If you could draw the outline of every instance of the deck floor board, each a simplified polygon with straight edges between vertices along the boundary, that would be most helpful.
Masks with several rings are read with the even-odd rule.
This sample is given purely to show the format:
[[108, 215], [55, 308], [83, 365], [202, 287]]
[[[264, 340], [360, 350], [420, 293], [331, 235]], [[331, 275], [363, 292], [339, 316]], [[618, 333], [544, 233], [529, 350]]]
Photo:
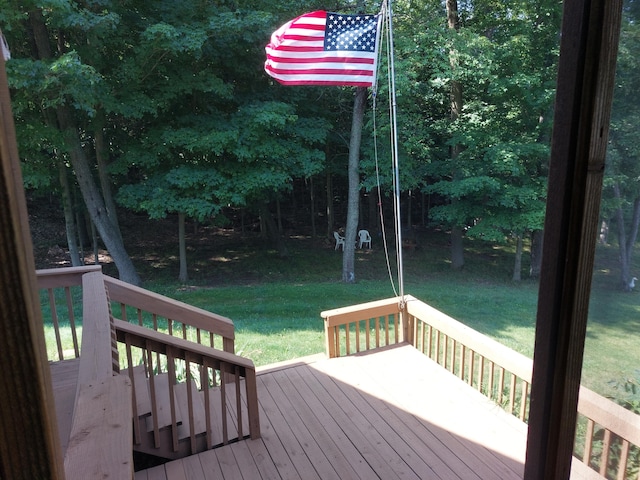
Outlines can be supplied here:
[[[197, 480], [222, 479], [373, 479], [522, 479], [526, 444], [526, 426], [494, 405], [478, 392], [443, 369], [411, 347], [405, 345], [338, 359], [322, 360], [317, 357], [310, 363], [298, 362], [258, 374], [258, 390], [262, 438], [238, 442], [195, 456], [165, 464], [165, 476], [159, 478]], [[157, 466], [153, 473], [149, 478], [156, 478]]]

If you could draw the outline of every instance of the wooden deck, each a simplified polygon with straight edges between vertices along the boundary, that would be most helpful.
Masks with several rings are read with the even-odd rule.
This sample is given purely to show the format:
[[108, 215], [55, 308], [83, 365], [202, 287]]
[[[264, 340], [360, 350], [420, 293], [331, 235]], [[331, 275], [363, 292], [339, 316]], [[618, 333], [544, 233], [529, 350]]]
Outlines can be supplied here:
[[526, 426], [410, 346], [402, 345], [359, 355], [328, 360], [319, 358], [261, 370], [258, 376], [258, 390], [263, 438], [255, 441], [243, 441], [137, 473], [136, 480], [177, 479], [352, 479], [522, 479], [526, 442]]

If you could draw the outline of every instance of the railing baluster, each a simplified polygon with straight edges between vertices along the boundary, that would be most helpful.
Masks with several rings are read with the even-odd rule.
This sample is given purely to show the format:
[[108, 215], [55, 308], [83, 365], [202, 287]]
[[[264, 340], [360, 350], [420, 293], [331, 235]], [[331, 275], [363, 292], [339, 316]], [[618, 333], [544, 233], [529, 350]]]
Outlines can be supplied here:
[[235, 366], [235, 374], [234, 378], [235, 382], [236, 400], [236, 409], [238, 438], [240, 439], [244, 437], [243, 430], [243, 426], [242, 403], [241, 399], [240, 376], [240, 370], [238, 366]]
[[[207, 359], [203, 359], [203, 367], [201, 370], [201, 387], [203, 391], [205, 411], [205, 426], [206, 448], [210, 450], [213, 446], [213, 440], [211, 415], [210, 410], [210, 394], [209, 377], [208, 379], [210, 365]], [[215, 369], [212, 374], [215, 376]]]
[[456, 340], [452, 338], [451, 341], [452, 342], [452, 346], [450, 354], [450, 358], [451, 370], [450, 368], [451, 373], [455, 375], [456, 367], [456, 354], [457, 344]]
[[509, 404], [509, 413], [513, 414], [514, 409], [515, 405], [516, 389], [516, 376], [512, 373], [510, 373], [510, 383]]
[[463, 343], [463, 345], [461, 345], [460, 354], [460, 367], [459, 378], [464, 381], [465, 377], [466, 361], [466, 347]]
[[356, 321], [355, 324], [355, 332], [356, 348], [356, 352], [360, 352], [361, 351], [360, 346], [360, 321]]
[[380, 347], [380, 318], [376, 316], [375, 320], [376, 348]]
[[494, 376], [495, 372], [495, 363], [491, 360], [489, 367], [489, 377], [488, 396], [490, 399], [494, 399], [495, 395], [494, 391], [495, 383], [494, 385], [495, 380]]
[[226, 385], [225, 376], [222, 372], [227, 370], [226, 364], [222, 362], [220, 364], [221, 377], [222, 379], [220, 387], [221, 395], [221, 410], [222, 424], [223, 444], [225, 445], [229, 444], [227, 419], [226, 392]]
[[366, 333], [365, 337], [366, 345], [366, 349], [369, 350], [370, 348], [370, 318], [367, 318], [366, 321]]
[[[169, 400], [172, 442], [173, 451], [178, 451], [178, 432], [174, 387], [177, 382], [175, 368], [175, 358], [173, 354], [173, 350], [171, 347], [167, 347], [166, 352], [169, 398], [163, 401]], [[160, 364], [158, 364], [158, 374], [160, 374]]]
[[79, 345], [77, 335], [75, 321], [75, 317], [73, 309], [73, 302], [71, 294], [71, 290], [69, 286], [64, 286], [65, 294], [68, 312], [69, 322], [70, 324], [75, 357], [78, 358], [80, 357], [79, 349]]
[[479, 354], [478, 364], [478, 381], [477, 390], [482, 393], [482, 388], [484, 380], [485, 357], [483, 355]]
[[[155, 385], [155, 375], [153, 365], [153, 352], [150, 346], [145, 344], [146, 355], [148, 360], [149, 381], [149, 385], [151, 401], [151, 412], [153, 427], [154, 444], [156, 449], [160, 447], [160, 443], [158, 421], [158, 410]], [[158, 372], [159, 374], [159, 367]]]
[[449, 338], [447, 335], [444, 335], [444, 339], [442, 356], [443, 360], [443, 367], [448, 370], [448, 360], [449, 360], [448, 356], [448, 352]]
[[398, 313], [393, 315], [394, 323], [394, 343], [398, 344], [399, 340], [399, 317]]
[[193, 387], [194, 383], [191, 377], [191, 368], [190, 355], [185, 352], [185, 362], [187, 397], [188, 416], [189, 426], [189, 431], [191, 446], [191, 453], [193, 454], [197, 453], [196, 437], [194, 417], [194, 410]]
[[49, 301], [51, 313], [51, 319], [53, 324], [56, 343], [58, 355], [58, 359], [61, 361], [64, 360], [60, 332], [57, 310], [53, 288], [49, 288], [48, 291]]
[[350, 323], [346, 323], [348, 324], [345, 324], [345, 341], [346, 355], [350, 355], [351, 351], [350, 350]]
[[520, 416], [520, 420], [525, 421], [528, 401], [528, 385], [529, 385], [526, 381], [522, 380], [521, 385], [522, 385], [521, 392], [521, 401]]
[[620, 439], [622, 440], [620, 453], [616, 480], [625, 480], [626, 476], [626, 472], [628, 460], [630, 444], [626, 439]]
[[610, 449], [611, 443], [611, 430], [604, 428], [604, 434], [602, 444], [602, 454], [600, 460], [600, 467], [599, 472], [601, 476], [606, 477]]
[[385, 346], [388, 345], [389, 345], [389, 316], [387, 315], [384, 316], [385, 324]]
[[585, 438], [585, 443], [582, 462], [589, 466], [591, 462], [592, 445], [595, 423], [592, 419], [587, 418], [587, 424]]
[[132, 388], [132, 412], [133, 420], [134, 442], [138, 446], [141, 442], [140, 421], [137, 408], [137, 388], [144, 388], [142, 386], [137, 386], [134, 377], [131, 341], [128, 333], [125, 337], [125, 348], [128, 367], [128, 373]]

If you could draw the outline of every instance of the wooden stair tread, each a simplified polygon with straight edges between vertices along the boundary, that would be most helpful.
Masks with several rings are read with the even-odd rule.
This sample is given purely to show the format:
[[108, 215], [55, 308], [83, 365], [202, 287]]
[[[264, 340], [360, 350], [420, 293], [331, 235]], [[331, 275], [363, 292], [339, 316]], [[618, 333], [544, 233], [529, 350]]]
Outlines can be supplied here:
[[[174, 391], [176, 399], [177, 406], [181, 413], [181, 417], [186, 420], [182, 424], [178, 426], [178, 438], [182, 439], [190, 437], [188, 397], [188, 384], [185, 382], [177, 385]], [[205, 432], [206, 428], [206, 424], [204, 398], [204, 394], [198, 390], [195, 381], [190, 380], [191, 387], [193, 410], [194, 434], [197, 435]]]
[[[136, 400], [137, 413], [140, 418], [151, 413], [151, 401], [149, 391], [148, 380], [146, 376], [146, 372], [144, 364], [132, 368], [133, 372], [133, 381]], [[123, 369], [119, 374], [124, 376], [129, 377], [129, 373], [128, 369]]]
[[[168, 374], [164, 373], [159, 375], [154, 375], [153, 379], [154, 383], [156, 403], [157, 419], [157, 424], [159, 429], [172, 425], [171, 408], [169, 397], [170, 390], [169, 385], [169, 378]], [[144, 419], [146, 420], [147, 431], [150, 432], [154, 430], [154, 421], [153, 416], [148, 416]], [[181, 424], [182, 420], [180, 409], [176, 407], [175, 410], [175, 419], [177, 424]], [[176, 384], [174, 385], [174, 399], [175, 397]], [[149, 383], [149, 392], [151, 392], [151, 387]]]

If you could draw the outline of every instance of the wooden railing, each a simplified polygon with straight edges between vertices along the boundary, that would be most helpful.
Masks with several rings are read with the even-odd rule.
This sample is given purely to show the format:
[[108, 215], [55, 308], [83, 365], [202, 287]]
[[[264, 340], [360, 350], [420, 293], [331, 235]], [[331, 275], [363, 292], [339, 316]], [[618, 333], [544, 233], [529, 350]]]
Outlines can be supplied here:
[[126, 283], [111, 277], [105, 276], [105, 282], [111, 300], [114, 304], [113, 313], [117, 318], [193, 342], [222, 350], [234, 354], [235, 331], [233, 322], [228, 318], [187, 304]]
[[348, 307], [340, 308], [321, 312], [321, 316], [324, 320], [326, 348], [328, 358], [338, 357], [402, 342], [405, 336], [401, 331], [401, 311], [398, 298], [392, 298]]
[[[260, 434], [254, 362], [234, 354], [234, 328], [232, 320], [125, 283], [102, 274], [100, 267], [75, 267], [37, 271], [46, 330], [50, 335], [49, 343], [55, 346], [48, 351], [51, 362], [79, 358], [81, 376], [84, 364], [93, 372], [120, 372], [129, 377], [128, 411], [134, 426], [133, 438], [139, 450], [168, 458], [177, 458], [246, 437], [257, 438]], [[85, 323], [86, 316], [103, 318], [99, 325]], [[95, 342], [84, 339], [105, 335], [107, 342]], [[90, 361], [98, 344], [102, 359]], [[151, 447], [145, 451], [146, 442], [152, 436]]]
[[[107, 276], [103, 276], [112, 304], [113, 315], [121, 320], [136, 323], [164, 333], [234, 354], [235, 331], [233, 323], [230, 319], [134, 286]], [[41, 270], [37, 271], [38, 286], [41, 290], [42, 309], [45, 320], [45, 331], [51, 338], [46, 342], [53, 347], [48, 349], [48, 360], [61, 360], [80, 357], [79, 331], [82, 324], [77, 322], [82, 316], [82, 275], [89, 272], [101, 271], [101, 266], [88, 266]]]
[[503, 407], [508, 412], [517, 416], [524, 422], [528, 419], [529, 396], [532, 370], [532, 360], [476, 331], [409, 295], [406, 299], [406, 307], [409, 336], [406, 340], [430, 358]]
[[[144, 445], [145, 430], [153, 435], [153, 448], [165, 452], [165, 456], [177, 458], [196, 453], [249, 436], [253, 439], [260, 437], [255, 368], [252, 361], [223, 351], [213, 349], [119, 320], [114, 320], [118, 341], [125, 345], [127, 362], [122, 371], [127, 371], [134, 388], [133, 409], [135, 444]], [[148, 403], [149, 418], [140, 419], [147, 411], [138, 411]], [[136, 357], [144, 359], [141, 366], [131, 359]], [[161, 429], [168, 430], [171, 434], [161, 437]], [[180, 442], [184, 437], [188, 442]]]
[[36, 271], [38, 286], [41, 292], [41, 305], [43, 316], [45, 320], [45, 335], [52, 338], [47, 339], [47, 352], [49, 360], [56, 361], [80, 357], [79, 331], [81, 326], [77, 320], [82, 318], [82, 277], [85, 273], [94, 272], [101, 272], [101, 266], [88, 266], [86, 267], [76, 267], [40, 270]]
[[[533, 366], [532, 360], [487, 337], [411, 296], [404, 296], [326, 311], [321, 313], [325, 323], [326, 348], [329, 358], [357, 353], [387, 345], [406, 342], [411, 344], [434, 361], [491, 399], [524, 422], [528, 421], [531, 379]], [[640, 479], [638, 464], [640, 460], [640, 416], [624, 408], [586, 388], [581, 386], [578, 413], [584, 428], [577, 432], [575, 457], [590, 468], [589, 472], [610, 479]]]
[[83, 312], [82, 353], [79, 362], [76, 393], [68, 445], [64, 458], [65, 473], [67, 478], [80, 480], [109, 477], [127, 479], [133, 479], [133, 467], [131, 412], [131, 384], [127, 378], [117, 375], [119, 368], [117, 351], [114, 347], [115, 340], [102, 273], [94, 270], [84, 274], [81, 278], [83, 293]]

